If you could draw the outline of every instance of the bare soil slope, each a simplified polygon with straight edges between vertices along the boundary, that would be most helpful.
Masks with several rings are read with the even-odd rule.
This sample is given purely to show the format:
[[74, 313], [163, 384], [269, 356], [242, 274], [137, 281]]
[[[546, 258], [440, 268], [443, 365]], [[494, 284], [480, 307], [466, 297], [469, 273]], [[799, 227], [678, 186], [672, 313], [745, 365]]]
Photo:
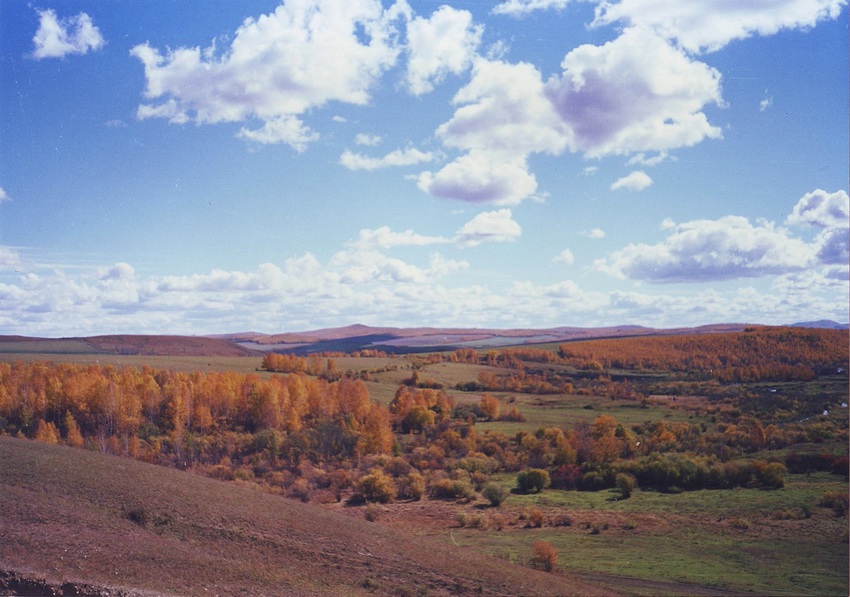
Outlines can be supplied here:
[[199, 595], [341, 595], [378, 594], [597, 595], [610, 593], [572, 578], [515, 566], [500, 560], [487, 559], [453, 546], [449, 539], [416, 537], [386, 526], [264, 493], [246, 486], [212, 480], [187, 473], [81, 450], [0, 436], [0, 570], [38, 575], [57, 586], [70, 581], [104, 587], [104, 593]]

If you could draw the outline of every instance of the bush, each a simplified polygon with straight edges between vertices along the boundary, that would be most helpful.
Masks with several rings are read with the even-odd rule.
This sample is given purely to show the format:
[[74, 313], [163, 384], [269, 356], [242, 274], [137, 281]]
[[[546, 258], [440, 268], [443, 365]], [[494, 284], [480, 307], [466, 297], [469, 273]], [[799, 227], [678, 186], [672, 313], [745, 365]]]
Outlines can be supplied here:
[[629, 498], [637, 485], [637, 481], [633, 475], [626, 473], [618, 473], [615, 478], [615, 487], [623, 499]]
[[557, 553], [554, 547], [550, 542], [542, 541], [535, 541], [532, 547], [531, 563], [533, 567], [550, 572], [556, 568], [557, 564]]
[[400, 481], [399, 486], [398, 497], [415, 501], [419, 501], [425, 493], [425, 478], [419, 473], [414, 471], [410, 473]]
[[366, 501], [386, 503], [391, 502], [396, 498], [397, 493], [394, 481], [380, 469], [374, 468], [371, 472], [360, 479], [358, 483], [358, 490]]
[[551, 482], [549, 474], [546, 470], [534, 468], [520, 471], [517, 476], [517, 487], [520, 492], [524, 493], [528, 493], [532, 492], [537, 493], [550, 486]]
[[461, 499], [469, 501], [475, 497], [475, 493], [470, 483], [464, 480], [440, 479], [431, 484], [431, 495], [436, 499], [456, 500]]
[[483, 487], [482, 496], [489, 502], [491, 506], [496, 507], [500, 506], [508, 496], [508, 492], [504, 488], [497, 484], [492, 482], [487, 484]]

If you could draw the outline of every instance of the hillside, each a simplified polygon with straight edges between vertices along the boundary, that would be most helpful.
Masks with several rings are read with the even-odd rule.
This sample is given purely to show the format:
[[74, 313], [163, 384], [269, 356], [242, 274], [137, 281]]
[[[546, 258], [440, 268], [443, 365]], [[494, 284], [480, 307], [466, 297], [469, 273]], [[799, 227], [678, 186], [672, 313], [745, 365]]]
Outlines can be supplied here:
[[274, 334], [240, 334], [216, 336], [216, 338], [229, 340], [251, 350], [305, 353], [327, 351], [352, 351], [370, 348], [400, 353], [465, 348], [487, 348], [602, 338], [612, 338], [657, 335], [672, 335], [686, 333], [709, 333], [741, 331], [746, 326], [734, 323], [705, 326], [694, 328], [657, 329], [629, 325], [591, 328], [573, 327], [562, 327], [539, 329], [420, 328], [373, 327], [358, 324], [344, 327], [302, 332]]
[[453, 546], [450, 539], [415, 537], [381, 525], [262, 492], [238, 484], [221, 482], [165, 468], [92, 452], [0, 436], [0, 570], [22, 572], [43, 577], [57, 586], [66, 581], [113, 588], [111, 593], [202, 595], [216, 594], [335, 595], [380, 594], [596, 595], [606, 593], [568, 577], [522, 568], [501, 560], [487, 559]]
[[92, 354], [117, 355], [233, 357], [246, 356], [255, 356], [256, 353], [228, 340], [208, 337], [163, 335], [104, 335], [84, 338], [65, 338], [55, 339], [14, 336], [0, 336], [0, 353], [40, 354], [47, 355]]

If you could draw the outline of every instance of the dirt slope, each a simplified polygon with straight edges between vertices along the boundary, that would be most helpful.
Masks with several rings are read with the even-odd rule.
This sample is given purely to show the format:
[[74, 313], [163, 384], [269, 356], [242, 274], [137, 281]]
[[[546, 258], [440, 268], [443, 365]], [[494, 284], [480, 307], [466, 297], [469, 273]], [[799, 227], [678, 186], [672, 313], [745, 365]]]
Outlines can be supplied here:
[[438, 539], [415, 537], [386, 526], [275, 496], [233, 483], [220, 482], [169, 469], [86, 451], [0, 436], [0, 569], [38, 575], [57, 585], [70, 581], [138, 593], [185, 595], [331, 595], [383, 594], [596, 595], [609, 593], [571, 578], [518, 567], [503, 561], [483, 558]]

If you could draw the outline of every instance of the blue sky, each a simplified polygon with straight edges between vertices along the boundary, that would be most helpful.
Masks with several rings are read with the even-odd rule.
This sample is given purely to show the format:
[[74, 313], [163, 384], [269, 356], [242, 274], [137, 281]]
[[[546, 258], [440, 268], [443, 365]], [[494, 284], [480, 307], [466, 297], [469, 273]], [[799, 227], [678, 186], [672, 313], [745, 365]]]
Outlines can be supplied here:
[[52, 336], [134, 333], [284, 332], [352, 324], [500, 328], [636, 324], [669, 328], [727, 322], [776, 324], [821, 319], [848, 321], [848, 17], [846, 0], [766, 0], [756, 4], [715, 0], [518, 0], [450, 3], [361, 0], [62, 2], [10, 0], [0, 6], [0, 333]]

